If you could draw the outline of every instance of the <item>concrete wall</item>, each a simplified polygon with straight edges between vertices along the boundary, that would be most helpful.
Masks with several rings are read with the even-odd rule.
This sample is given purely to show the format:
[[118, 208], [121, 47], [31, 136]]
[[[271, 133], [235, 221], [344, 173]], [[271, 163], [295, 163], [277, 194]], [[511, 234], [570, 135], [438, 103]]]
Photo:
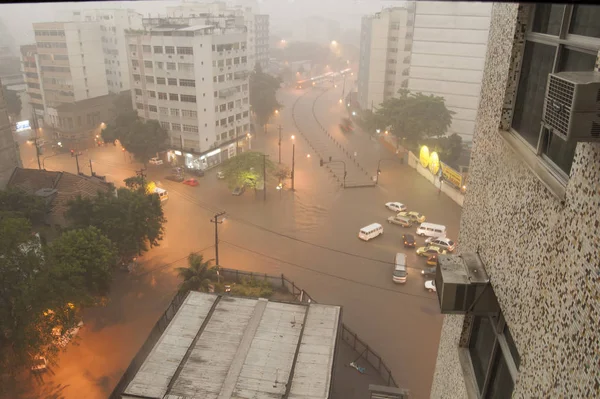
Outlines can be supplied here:
[[[518, 376], [512, 398], [550, 397], [598, 397], [600, 390], [599, 358], [600, 346], [598, 323], [600, 319], [600, 242], [597, 235], [600, 222], [600, 143], [578, 143], [563, 203], [558, 199], [525, 164], [502, 137], [499, 131], [507, 90], [514, 89], [518, 77], [511, 64], [511, 57], [526, 31], [524, 7], [513, 3], [494, 3], [493, 13], [480, 102], [469, 174], [469, 186], [465, 199], [459, 238], [459, 252], [479, 252], [521, 359]], [[463, 335], [464, 315], [445, 315], [431, 394], [432, 398], [467, 397], [465, 379], [460, 365], [458, 344]]]
[[[439, 178], [433, 175], [429, 169], [425, 168], [421, 165], [417, 156], [411, 152], [409, 152], [408, 161], [408, 165], [412, 167], [439, 190], [440, 188], [440, 183]], [[449, 184], [441, 184], [441, 193], [445, 194], [462, 207], [464, 202], [464, 195], [458, 190]]]
[[457, 133], [461, 135], [465, 141], [471, 141], [475, 122], [475, 118], [481, 87], [483, 64], [485, 58], [492, 3], [440, 2], [416, 2], [416, 14], [410, 70], [410, 77], [408, 87], [411, 91], [420, 91], [426, 94], [433, 94], [447, 98], [447, 108], [457, 113], [453, 117], [453, 121], [448, 134]]

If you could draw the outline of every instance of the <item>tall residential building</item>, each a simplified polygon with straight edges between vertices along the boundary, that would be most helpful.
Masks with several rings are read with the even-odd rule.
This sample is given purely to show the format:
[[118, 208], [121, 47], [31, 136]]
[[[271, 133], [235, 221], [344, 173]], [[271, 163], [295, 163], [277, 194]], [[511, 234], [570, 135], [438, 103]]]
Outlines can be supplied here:
[[113, 93], [118, 93], [122, 91], [130, 89], [129, 75], [127, 59], [127, 49], [125, 41], [125, 31], [131, 29], [142, 29], [142, 15], [130, 9], [98, 9], [96, 10], [90, 10], [72, 11], [71, 20], [85, 22], [93, 21], [98, 22], [100, 26], [102, 46], [108, 90]]
[[416, 1], [414, 28], [410, 61], [408, 90], [444, 97], [448, 109], [454, 112], [448, 134], [458, 133], [465, 141], [472, 141], [481, 85], [491, 15], [492, 3], [462, 2], [448, 2]]
[[30, 45], [24, 45], [20, 47], [22, 69], [23, 75], [27, 89], [26, 89], [29, 100], [29, 104], [35, 114], [39, 118], [43, 118], [45, 113], [43, 82], [41, 78], [42, 74], [39, 63], [39, 57], [36, 44], [32, 44]]
[[329, 44], [332, 40], [339, 41], [341, 33], [340, 24], [338, 21], [318, 16], [310, 16], [297, 21], [293, 24], [292, 37], [294, 41], [311, 42], [321, 44]]
[[[249, 130], [249, 101], [248, 64], [245, 28], [223, 27], [216, 25], [176, 25], [168, 20], [166, 25], [150, 27], [145, 32], [131, 31], [127, 34], [128, 53], [133, 94], [132, 99], [134, 108], [143, 119], [157, 120], [168, 131], [172, 148], [190, 152], [190, 158], [198, 162], [197, 168], [207, 159], [195, 159], [193, 153], [202, 153], [236, 137], [244, 136]], [[190, 18], [190, 23], [196, 19]]]
[[359, 105], [364, 109], [374, 109], [384, 100], [395, 95], [400, 87], [412, 91], [444, 97], [449, 110], [455, 112], [448, 134], [458, 133], [466, 141], [472, 141], [476, 112], [478, 106], [483, 66], [490, 21], [492, 3], [440, 2], [410, 2], [405, 6], [386, 9], [372, 16], [363, 16], [358, 84]]
[[217, 1], [206, 3], [187, 3], [177, 6], [167, 7], [167, 15], [172, 18], [203, 18], [206, 20], [205, 24], [219, 23], [228, 26], [245, 27], [247, 34], [247, 50], [248, 64], [253, 68], [258, 62], [264, 70], [268, 67], [269, 53], [269, 16], [265, 14], [258, 14], [258, 9], [257, 4], [228, 6], [225, 2]]
[[[35, 35], [37, 51], [35, 67], [37, 71], [39, 89], [32, 92], [36, 93], [40, 89], [44, 110], [62, 104], [66, 104], [109, 94], [105, 68], [100, 24], [96, 22], [52, 22], [50, 23], [37, 23], [33, 24]], [[32, 69], [25, 72], [34, 73]]]
[[359, 104], [362, 109], [369, 109], [373, 110], [385, 100], [393, 96], [399, 89], [408, 87], [408, 71], [410, 59], [412, 27], [414, 20], [414, 7], [410, 3], [408, 7], [397, 7], [385, 9], [378, 13], [368, 16], [364, 16], [362, 20], [357, 94]]
[[[16, 141], [14, 140], [13, 129], [9, 119], [4, 96], [4, 91], [0, 89], [0, 189], [4, 189], [16, 167], [22, 167], [21, 161]], [[2, 83], [0, 80], [0, 88], [2, 87]]]
[[[445, 306], [458, 308], [444, 315], [431, 398], [499, 398], [566, 397], [591, 398], [600, 396], [600, 242], [598, 235], [600, 224], [600, 147], [596, 114], [600, 100], [597, 87], [591, 85], [587, 96], [576, 86], [575, 73], [585, 82], [600, 82], [600, 7], [592, 5], [494, 3], [484, 65], [467, 192], [464, 203], [457, 252], [463, 254], [477, 252], [490, 282], [475, 276], [481, 283], [478, 293], [488, 299], [495, 297], [497, 303], [479, 301], [470, 287], [442, 285], [436, 275], [437, 292]], [[551, 112], [563, 112], [566, 119], [576, 124], [588, 118], [588, 128], [573, 129], [579, 141], [557, 135], [542, 120], [548, 82], [559, 83], [561, 100], [553, 101]], [[568, 76], [549, 78], [550, 73], [570, 72]], [[445, 281], [446, 270], [440, 266], [437, 274]], [[575, 103], [573, 90], [579, 98]], [[572, 99], [575, 109], [568, 106]]]

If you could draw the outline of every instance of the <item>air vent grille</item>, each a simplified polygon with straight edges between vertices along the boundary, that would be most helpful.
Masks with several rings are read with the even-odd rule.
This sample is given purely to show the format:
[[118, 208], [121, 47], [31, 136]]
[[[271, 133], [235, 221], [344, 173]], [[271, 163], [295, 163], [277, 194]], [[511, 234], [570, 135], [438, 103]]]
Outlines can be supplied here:
[[[600, 124], [595, 122], [592, 122], [591, 135], [593, 138], [600, 139]], [[598, 116], [600, 119], [600, 114]]]
[[571, 108], [574, 95], [575, 84], [551, 75], [548, 88], [548, 95], [546, 99], [546, 105], [545, 122], [556, 131], [554, 132], [564, 136], [568, 135], [571, 112]]

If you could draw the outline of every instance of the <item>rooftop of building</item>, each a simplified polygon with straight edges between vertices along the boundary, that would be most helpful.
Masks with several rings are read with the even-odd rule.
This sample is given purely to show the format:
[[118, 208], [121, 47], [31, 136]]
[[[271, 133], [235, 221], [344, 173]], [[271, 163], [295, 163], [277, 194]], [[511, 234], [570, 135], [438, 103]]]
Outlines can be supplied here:
[[86, 99], [75, 102], [69, 103], [62, 103], [53, 108], [60, 112], [70, 112], [76, 110], [84, 110], [95, 107], [100, 106], [106, 106], [111, 104], [114, 100], [115, 95], [111, 93], [104, 95]]
[[121, 398], [220, 398], [281, 397], [309, 399], [329, 398], [339, 329], [341, 324], [341, 307], [329, 305], [278, 302], [259, 299], [243, 298], [191, 291], [123, 393]]

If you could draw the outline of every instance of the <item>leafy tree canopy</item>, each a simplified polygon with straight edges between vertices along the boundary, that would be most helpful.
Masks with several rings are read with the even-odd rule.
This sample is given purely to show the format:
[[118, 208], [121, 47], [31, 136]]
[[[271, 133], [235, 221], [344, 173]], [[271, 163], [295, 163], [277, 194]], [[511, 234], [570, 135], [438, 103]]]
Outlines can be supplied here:
[[133, 125], [133, 124], [139, 120], [138, 116], [136, 111], [129, 111], [125, 112], [122, 112], [117, 115], [114, 121], [108, 124], [104, 130], [102, 130], [102, 137], [103, 141], [109, 143], [113, 142], [118, 139], [120, 140], [123, 137], [127, 136]]
[[163, 129], [157, 121], [151, 120], [146, 121], [136, 120], [128, 130], [121, 130], [121, 135], [119, 139], [126, 150], [131, 153], [141, 162], [145, 164], [151, 158], [159, 151], [163, 149], [168, 138], [167, 132]]
[[139, 190], [132, 190], [125, 188], [119, 188], [116, 197], [111, 193], [100, 193], [96, 198], [77, 198], [69, 203], [69, 208], [66, 215], [73, 223], [75, 227], [95, 226], [107, 236], [115, 245], [119, 256], [126, 259], [138, 255], [147, 250], [149, 246], [157, 246], [163, 237], [165, 219], [160, 200], [156, 194], [147, 195]]
[[251, 73], [249, 81], [250, 93], [250, 98], [249, 98], [251, 110], [256, 116], [257, 120], [260, 125], [265, 125], [276, 110], [281, 109], [282, 105], [276, 100], [276, 93], [280, 85], [280, 80], [268, 74], [263, 72], [258, 64], [257, 68]]
[[6, 103], [8, 113], [14, 116], [18, 116], [21, 112], [22, 106], [21, 100], [16, 91], [10, 90], [5, 87], [4, 85], [3, 90], [4, 94], [4, 98]]
[[404, 140], [410, 145], [415, 145], [421, 138], [441, 136], [445, 134], [450, 126], [454, 112], [447, 109], [443, 97], [432, 95], [425, 95], [421, 93], [412, 93], [402, 88], [398, 93], [398, 97], [389, 98], [382, 103], [375, 113], [377, 122], [390, 127], [391, 133], [395, 135], [400, 139]]
[[43, 223], [47, 210], [46, 202], [40, 197], [28, 194], [22, 191], [14, 189], [9, 189], [0, 191], [0, 219], [2, 216], [21, 217], [26, 218], [32, 225], [39, 225]]
[[275, 170], [274, 163], [268, 157], [265, 161], [262, 153], [256, 152], [245, 152], [229, 159], [222, 163], [222, 170], [230, 188], [236, 187], [244, 185], [249, 188], [255, 189], [263, 183], [263, 163], [266, 163], [267, 173]]

